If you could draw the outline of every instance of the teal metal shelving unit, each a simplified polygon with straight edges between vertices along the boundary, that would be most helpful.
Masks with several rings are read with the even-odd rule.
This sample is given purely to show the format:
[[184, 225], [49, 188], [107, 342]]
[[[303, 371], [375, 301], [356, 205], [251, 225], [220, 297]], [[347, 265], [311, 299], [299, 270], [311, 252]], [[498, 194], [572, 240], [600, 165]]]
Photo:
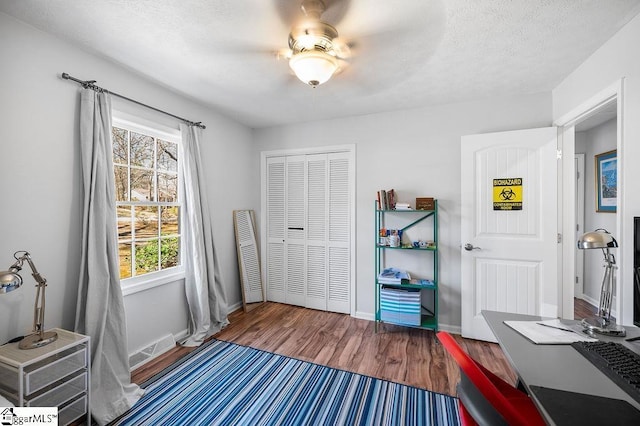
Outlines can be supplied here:
[[[438, 289], [439, 285], [438, 274], [438, 250], [439, 246], [438, 235], [438, 201], [434, 200], [434, 210], [377, 210], [377, 201], [374, 206], [375, 210], [375, 276], [375, 328], [377, 333], [379, 322], [386, 322], [409, 327], [415, 327], [438, 331]], [[410, 250], [414, 252], [422, 252], [426, 255], [433, 255], [433, 269], [431, 277], [422, 277], [414, 279], [409, 283], [394, 284], [378, 283], [378, 276], [385, 266], [385, 252], [395, 250]], [[427, 309], [421, 304], [420, 325], [396, 322], [382, 319], [381, 292], [384, 288], [411, 290], [419, 290], [421, 294], [421, 300], [431, 300], [432, 309]], [[428, 219], [433, 220], [433, 240], [435, 244], [433, 247], [410, 247], [406, 246], [392, 247], [379, 244], [379, 230], [385, 227], [385, 217], [391, 214], [399, 216], [395, 219], [409, 223], [399, 230], [404, 231]], [[423, 285], [421, 281], [427, 279], [432, 282]]]

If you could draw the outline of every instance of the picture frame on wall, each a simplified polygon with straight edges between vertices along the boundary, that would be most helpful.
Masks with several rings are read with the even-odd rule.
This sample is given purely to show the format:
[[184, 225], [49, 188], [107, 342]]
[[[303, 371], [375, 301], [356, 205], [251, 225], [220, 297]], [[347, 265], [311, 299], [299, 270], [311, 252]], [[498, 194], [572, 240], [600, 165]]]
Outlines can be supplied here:
[[616, 212], [617, 206], [617, 150], [610, 151], [595, 155], [596, 200], [596, 212]]

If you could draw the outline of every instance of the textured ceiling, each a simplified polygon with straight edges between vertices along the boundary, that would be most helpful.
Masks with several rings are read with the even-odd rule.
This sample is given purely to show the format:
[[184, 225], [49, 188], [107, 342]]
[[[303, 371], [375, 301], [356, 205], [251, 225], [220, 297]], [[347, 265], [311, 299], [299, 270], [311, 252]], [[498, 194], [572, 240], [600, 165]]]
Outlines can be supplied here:
[[[640, 11], [639, 0], [326, 0], [328, 8], [323, 18], [351, 43], [353, 54], [347, 69], [314, 90], [300, 82], [291, 74], [286, 60], [278, 59], [275, 52], [286, 46], [291, 24], [299, 11], [299, 0], [0, 0], [0, 11], [114, 61], [213, 108], [251, 127], [262, 127], [500, 96], [549, 91]], [[102, 80], [100, 75], [75, 75], [72, 63], [67, 72], [79, 78]]]

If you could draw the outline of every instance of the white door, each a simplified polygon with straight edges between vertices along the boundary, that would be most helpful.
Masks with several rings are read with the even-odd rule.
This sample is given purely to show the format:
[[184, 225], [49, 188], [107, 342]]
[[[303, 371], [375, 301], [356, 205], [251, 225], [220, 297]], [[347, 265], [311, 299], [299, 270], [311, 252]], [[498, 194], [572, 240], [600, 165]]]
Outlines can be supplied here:
[[351, 243], [353, 188], [353, 170], [351, 154], [341, 153], [330, 153], [328, 157], [328, 233], [327, 237], [328, 259], [328, 275], [327, 310], [342, 313], [350, 313], [352, 270], [354, 263], [351, 258], [352, 242]]
[[330, 153], [307, 155], [307, 230], [306, 289], [306, 307], [342, 313], [350, 313], [349, 297], [350, 291], [350, 196], [349, 157], [344, 153]]
[[489, 310], [556, 317], [559, 303], [558, 269], [557, 156], [557, 128], [546, 128], [466, 136], [462, 136], [461, 159], [461, 256], [462, 336], [495, 342], [495, 338], [481, 315], [481, 310]]
[[353, 154], [349, 152], [331, 152], [327, 153], [307, 154], [269, 157], [264, 164], [266, 168], [265, 202], [266, 242], [266, 276], [267, 300], [334, 312], [351, 313], [351, 289], [353, 285], [352, 239], [353, 205]]
[[266, 253], [266, 276], [267, 300], [301, 306], [305, 306], [306, 293], [305, 288], [306, 263], [305, 258], [305, 233], [306, 163], [304, 154], [299, 156], [277, 157], [267, 159], [266, 170], [266, 222], [267, 226]]
[[307, 156], [308, 179], [307, 214], [306, 228], [307, 232], [306, 261], [307, 268], [306, 285], [306, 307], [322, 310], [327, 310], [327, 249], [326, 245], [327, 227], [327, 155], [322, 153]]
[[285, 233], [286, 237], [285, 242], [285, 268], [286, 272], [285, 281], [285, 303], [301, 306], [305, 306], [306, 297], [305, 282], [306, 269], [307, 263], [305, 259], [306, 245], [305, 235], [306, 175], [306, 163], [304, 155], [286, 157], [286, 173]]
[[285, 303], [286, 288], [285, 283], [285, 263], [286, 259], [285, 252], [285, 239], [286, 235], [285, 228], [285, 175], [286, 164], [284, 156], [275, 158], [268, 158], [266, 162], [265, 206], [264, 210], [266, 214], [265, 224], [266, 236], [263, 246], [266, 257], [264, 263], [266, 280], [267, 300], [276, 302]]

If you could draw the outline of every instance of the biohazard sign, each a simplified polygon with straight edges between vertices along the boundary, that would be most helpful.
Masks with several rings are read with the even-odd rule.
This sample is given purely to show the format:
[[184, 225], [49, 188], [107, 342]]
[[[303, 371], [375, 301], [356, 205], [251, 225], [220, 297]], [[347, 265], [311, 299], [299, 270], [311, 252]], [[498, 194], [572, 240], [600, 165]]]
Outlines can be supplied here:
[[518, 210], [522, 210], [523, 202], [523, 195], [522, 178], [504, 178], [500, 179], [493, 179], [493, 210], [501, 210], [505, 211]]

